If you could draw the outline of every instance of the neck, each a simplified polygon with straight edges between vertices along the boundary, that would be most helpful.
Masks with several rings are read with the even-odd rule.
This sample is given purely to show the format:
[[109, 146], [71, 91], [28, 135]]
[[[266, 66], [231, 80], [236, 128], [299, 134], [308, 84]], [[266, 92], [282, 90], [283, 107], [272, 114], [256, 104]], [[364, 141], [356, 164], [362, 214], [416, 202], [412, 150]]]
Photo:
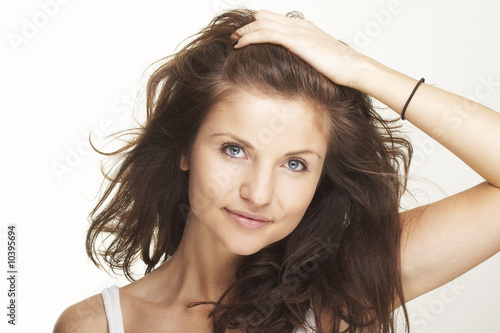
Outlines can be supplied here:
[[190, 215], [187, 221], [180, 244], [174, 255], [165, 262], [162, 266], [157, 269], [157, 275], [164, 283], [168, 295], [166, 301], [171, 302], [216, 301], [234, 280], [236, 271], [241, 264], [243, 257], [230, 252], [218, 242], [200, 221]]

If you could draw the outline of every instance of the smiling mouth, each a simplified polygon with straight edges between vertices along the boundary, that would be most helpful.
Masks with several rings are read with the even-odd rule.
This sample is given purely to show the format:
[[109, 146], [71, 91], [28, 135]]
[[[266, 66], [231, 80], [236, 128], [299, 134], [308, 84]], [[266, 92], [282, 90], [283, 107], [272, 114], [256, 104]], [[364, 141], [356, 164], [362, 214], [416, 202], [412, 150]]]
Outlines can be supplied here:
[[234, 211], [224, 208], [225, 212], [237, 223], [241, 226], [247, 229], [252, 229], [252, 230], [261, 228], [267, 225], [273, 221], [265, 217], [245, 212], [239, 211]]

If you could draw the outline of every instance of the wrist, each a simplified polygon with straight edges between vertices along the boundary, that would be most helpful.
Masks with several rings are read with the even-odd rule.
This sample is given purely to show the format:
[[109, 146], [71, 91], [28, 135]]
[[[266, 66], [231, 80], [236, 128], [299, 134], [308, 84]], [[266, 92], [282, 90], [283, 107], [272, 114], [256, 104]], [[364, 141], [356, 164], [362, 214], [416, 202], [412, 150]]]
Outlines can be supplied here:
[[352, 87], [376, 99], [401, 115], [403, 109], [410, 96], [417, 86], [418, 81], [410, 77], [388, 67], [368, 57], [359, 70], [355, 83]]
[[380, 82], [382, 78], [388, 74], [389, 68], [386, 67], [373, 59], [363, 55], [361, 55], [362, 59], [357, 66], [357, 69], [353, 75], [353, 79], [349, 86], [353, 88], [363, 92], [369, 95], [374, 97], [374, 87], [380, 86]]

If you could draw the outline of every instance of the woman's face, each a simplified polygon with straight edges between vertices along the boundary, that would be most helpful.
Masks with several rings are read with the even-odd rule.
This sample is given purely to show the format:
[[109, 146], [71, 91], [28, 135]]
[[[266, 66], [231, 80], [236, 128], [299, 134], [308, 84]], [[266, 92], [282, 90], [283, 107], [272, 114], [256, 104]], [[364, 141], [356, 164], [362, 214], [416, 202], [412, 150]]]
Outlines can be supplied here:
[[327, 148], [327, 139], [318, 126], [318, 112], [308, 103], [302, 100], [287, 100], [239, 91], [228, 95], [214, 107], [200, 127], [192, 149], [189, 165], [183, 162], [181, 168], [190, 172], [189, 193], [191, 208], [188, 223], [194, 223], [207, 231], [206, 235], [234, 254], [250, 255], [290, 234], [299, 223], [315, 192], [320, 176]]

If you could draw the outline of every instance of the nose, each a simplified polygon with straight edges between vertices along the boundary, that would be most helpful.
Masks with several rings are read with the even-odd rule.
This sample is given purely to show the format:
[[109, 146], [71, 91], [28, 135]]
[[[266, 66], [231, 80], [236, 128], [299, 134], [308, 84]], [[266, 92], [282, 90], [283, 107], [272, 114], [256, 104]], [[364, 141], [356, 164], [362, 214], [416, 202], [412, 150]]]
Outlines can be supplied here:
[[240, 196], [254, 204], [256, 206], [263, 206], [268, 204], [272, 201], [274, 190], [273, 172], [271, 168], [267, 168], [263, 166], [255, 166], [250, 170], [248, 170], [240, 188]]

